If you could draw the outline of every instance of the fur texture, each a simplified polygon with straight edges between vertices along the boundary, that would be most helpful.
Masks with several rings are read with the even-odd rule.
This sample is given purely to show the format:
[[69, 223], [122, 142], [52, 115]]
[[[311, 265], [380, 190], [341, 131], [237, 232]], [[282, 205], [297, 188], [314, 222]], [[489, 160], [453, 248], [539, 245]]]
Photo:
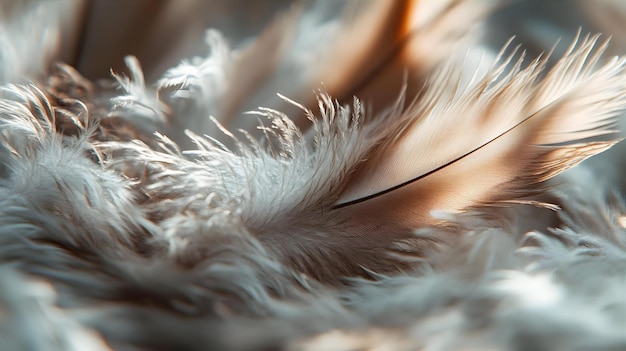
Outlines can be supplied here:
[[[2, 350], [449, 350], [472, 349], [517, 350], [625, 350], [626, 344], [626, 206], [620, 193], [622, 145], [604, 157], [578, 164], [620, 142], [620, 113], [626, 106], [625, 59], [603, 57], [605, 50], [624, 52], [619, 43], [611, 47], [594, 35], [577, 36], [565, 51], [558, 48], [527, 63], [524, 54], [507, 44], [498, 56], [480, 30], [492, 27], [506, 11], [478, 1], [410, 1], [332, 4], [325, 2], [300, 3], [284, 10], [263, 32], [246, 44], [233, 44], [215, 29], [206, 31], [207, 55], [187, 58], [152, 81], [146, 80], [138, 58], [126, 56], [127, 74], [114, 71], [108, 80], [89, 80], [72, 66], [71, 50], [93, 50], [94, 42], [81, 46], [78, 32], [95, 33], [97, 1], [2, 3], [0, 93], [0, 344]], [[168, 23], [177, 23], [195, 2], [162, 2], [168, 16], [145, 17], [157, 36]], [[160, 66], [161, 53], [152, 57], [151, 68]], [[37, 17], [42, 28], [23, 25]], [[142, 12], [152, 3], [136, 2]]]

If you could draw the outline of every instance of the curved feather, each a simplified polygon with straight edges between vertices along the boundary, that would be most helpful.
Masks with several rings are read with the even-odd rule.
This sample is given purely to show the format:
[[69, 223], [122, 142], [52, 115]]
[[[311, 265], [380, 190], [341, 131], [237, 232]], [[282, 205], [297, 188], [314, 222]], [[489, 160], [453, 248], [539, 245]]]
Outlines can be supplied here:
[[434, 79], [431, 87], [424, 97], [407, 110], [398, 126], [387, 131], [390, 141], [372, 150], [353, 174], [335, 207], [344, 208], [359, 219], [411, 227], [432, 224], [431, 210], [457, 211], [472, 206], [493, 202], [516, 200], [532, 194], [533, 185], [549, 178], [608, 148], [615, 143], [614, 114], [626, 106], [626, 85], [624, 81], [624, 59], [613, 59], [598, 69], [593, 70], [607, 46], [606, 42], [596, 48], [598, 36], [575, 41], [561, 60], [542, 78], [549, 55], [535, 60], [522, 70], [523, 55], [509, 68], [512, 57], [497, 65], [482, 78], [466, 87], [459, 87], [457, 72], [449, 67]]

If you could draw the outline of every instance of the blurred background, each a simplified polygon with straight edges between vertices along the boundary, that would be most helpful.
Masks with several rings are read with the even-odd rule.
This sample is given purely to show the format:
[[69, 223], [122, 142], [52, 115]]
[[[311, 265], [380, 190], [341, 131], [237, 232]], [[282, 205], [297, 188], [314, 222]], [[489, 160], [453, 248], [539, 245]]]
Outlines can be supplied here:
[[[125, 70], [124, 55], [135, 55], [142, 64], [148, 81], [154, 81], [168, 68], [177, 64], [181, 59], [202, 54], [206, 51], [203, 34], [207, 28], [214, 28], [222, 32], [231, 43], [240, 44], [255, 37], [279, 14], [287, 10], [295, 4], [319, 8], [319, 4], [325, 2], [329, 16], [339, 16], [348, 1], [240, 0], [53, 0], [46, 1], [29, 0], [0, 0], [0, 14], [4, 27], [19, 26], [16, 22], [34, 7], [41, 7], [44, 17], [22, 24], [35, 34], [42, 21], [52, 21], [57, 14], [61, 19], [62, 33], [59, 44], [61, 49], [57, 54], [58, 59], [75, 67], [88, 79], [108, 78], [110, 69]], [[487, 21], [488, 25], [483, 38], [485, 44], [498, 49], [513, 35], [531, 54], [540, 53], [553, 46], [559, 38], [565, 43], [570, 42], [579, 27], [584, 32], [603, 32], [614, 37], [614, 47], [625, 47], [626, 41], [619, 33], [625, 28], [623, 5], [619, 0], [507, 0], [495, 6]], [[368, 0], [355, 1], [366, 5]], [[496, 1], [484, 1], [493, 5]]]

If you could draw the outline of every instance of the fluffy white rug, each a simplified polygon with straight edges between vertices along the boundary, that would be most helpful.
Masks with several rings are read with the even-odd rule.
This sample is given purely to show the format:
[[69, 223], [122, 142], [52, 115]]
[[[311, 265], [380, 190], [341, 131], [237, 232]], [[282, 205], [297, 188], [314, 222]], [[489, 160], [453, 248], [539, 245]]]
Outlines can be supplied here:
[[[609, 56], [625, 52], [626, 12], [619, 1], [493, 3], [478, 1], [271, 2], [167, 1], [1, 1], [0, 5], [0, 350], [626, 350], [626, 205], [621, 194], [625, 147], [620, 142], [621, 111], [626, 108], [626, 60]], [[605, 44], [605, 36], [585, 35], [587, 31], [616, 35], [612, 45]], [[200, 38], [197, 34], [214, 23], [232, 31], [209, 30]], [[116, 60], [128, 53], [144, 57], [126, 56], [126, 74]], [[510, 33], [521, 35], [505, 45]], [[279, 14], [261, 30], [274, 11]]]

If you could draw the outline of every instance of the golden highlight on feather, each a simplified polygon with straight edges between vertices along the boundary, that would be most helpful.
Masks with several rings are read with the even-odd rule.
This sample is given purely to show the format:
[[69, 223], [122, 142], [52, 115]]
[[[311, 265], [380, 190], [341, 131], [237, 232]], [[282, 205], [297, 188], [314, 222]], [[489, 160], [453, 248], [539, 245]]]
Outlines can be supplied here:
[[[353, 20], [345, 20], [343, 24], [346, 28], [341, 31], [333, 46], [335, 48], [326, 59], [326, 65], [321, 66], [318, 79], [323, 82], [329, 94], [342, 100], [350, 99], [355, 93], [356, 87], [363, 85], [370, 75], [375, 74], [377, 70], [389, 63], [390, 57], [397, 55], [398, 47], [402, 40], [404, 40], [410, 30], [409, 24], [412, 11], [416, 5], [417, 0], [403, 0], [399, 1], [371, 2], [366, 11]], [[328, 65], [332, 65], [332, 69], [328, 69]], [[366, 38], [360, 41], [359, 38]]]
[[[355, 21], [346, 23], [346, 30], [342, 31], [334, 43], [335, 49], [320, 68], [319, 81], [323, 82], [327, 92], [342, 102], [349, 102], [354, 95], [365, 102], [375, 113], [385, 110], [403, 88], [402, 82], [408, 78], [408, 96], [413, 96], [424, 85], [426, 76], [432, 69], [445, 60], [447, 55], [472, 41], [473, 25], [490, 10], [487, 4], [474, 1], [447, 0], [443, 1], [423, 0], [404, 0], [400, 1], [374, 1], [370, 8]], [[368, 35], [369, 31], [376, 35]], [[360, 40], [364, 36], [366, 41]]]

